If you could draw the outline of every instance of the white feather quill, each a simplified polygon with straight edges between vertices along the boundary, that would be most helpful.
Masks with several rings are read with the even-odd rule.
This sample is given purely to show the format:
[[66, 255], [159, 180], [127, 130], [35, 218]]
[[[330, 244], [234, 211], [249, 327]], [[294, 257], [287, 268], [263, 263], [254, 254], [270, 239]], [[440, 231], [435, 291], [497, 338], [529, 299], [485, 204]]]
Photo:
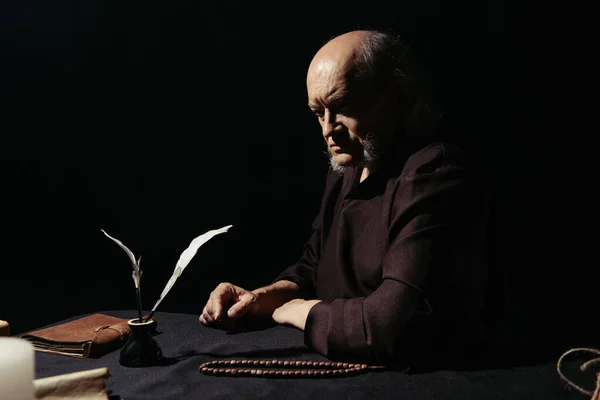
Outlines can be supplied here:
[[139, 266], [141, 259], [141, 255], [137, 262], [132, 251], [128, 248], [119, 240], [111, 236], [102, 229], [101, 230], [106, 236], [112, 240], [124, 250], [128, 257], [132, 266], [133, 270], [132, 274], [135, 286], [136, 289], [140, 289], [141, 277], [141, 271]]
[[196, 254], [198, 249], [204, 244], [217, 235], [228, 231], [233, 225], [229, 225], [222, 228], [209, 231], [193, 239], [187, 249], [183, 251], [176, 265], [173, 273], [162, 292], [158, 300], [152, 309], [148, 319], [150, 319], [160, 303], [171, 289], [185, 268]]

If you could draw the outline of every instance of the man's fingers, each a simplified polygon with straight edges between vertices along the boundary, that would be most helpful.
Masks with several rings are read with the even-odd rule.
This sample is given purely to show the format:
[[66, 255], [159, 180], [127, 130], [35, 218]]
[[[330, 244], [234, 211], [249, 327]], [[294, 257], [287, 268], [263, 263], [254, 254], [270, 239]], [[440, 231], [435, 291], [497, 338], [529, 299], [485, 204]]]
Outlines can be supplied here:
[[[246, 313], [257, 299], [256, 295], [251, 292], [227, 282], [222, 282], [211, 293], [207, 302], [199, 318], [200, 322], [205, 325], [215, 327], [226, 329], [230, 328], [234, 326], [233, 319], [238, 318]], [[231, 304], [231, 308], [227, 309]]]
[[226, 318], [220, 321], [216, 321], [212, 319], [213, 318], [204, 313], [199, 317], [199, 321], [205, 326], [218, 329], [227, 330], [233, 330], [235, 326], [235, 322], [228, 318]]
[[205, 318], [204, 315], [205, 314], [201, 314], [199, 318], [199, 321], [204, 325], [208, 325], [208, 323]]
[[230, 308], [227, 313], [228, 317], [232, 318], [236, 318], [240, 317], [246, 313], [249, 309], [252, 303], [256, 302], [256, 295], [251, 292], [246, 292], [240, 296], [239, 301]]
[[201, 315], [200, 316], [200, 322], [204, 324], [204, 325], [208, 325], [214, 323], [214, 320], [210, 314], [209, 315], [208, 308], [209, 306], [207, 305], [203, 310]]
[[220, 320], [222, 316], [224, 307], [232, 298], [233, 294], [232, 285], [228, 283], [221, 283], [212, 291], [208, 302], [207, 309], [208, 313], [212, 318], [214, 320]]
[[221, 320], [216, 320], [212, 317], [208, 311], [209, 309], [208, 304], [203, 310], [199, 317], [199, 321], [205, 326], [225, 330], [232, 330], [235, 326], [234, 321], [228, 318], [224, 318]]

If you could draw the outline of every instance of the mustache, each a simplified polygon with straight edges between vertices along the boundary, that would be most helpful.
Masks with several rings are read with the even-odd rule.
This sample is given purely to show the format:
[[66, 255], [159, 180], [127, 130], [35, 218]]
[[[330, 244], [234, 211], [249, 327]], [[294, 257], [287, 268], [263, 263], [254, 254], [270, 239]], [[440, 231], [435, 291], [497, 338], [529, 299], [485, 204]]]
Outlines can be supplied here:
[[[375, 134], [371, 132], [365, 135], [365, 138], [362, 142], [362, 158], [361, 162], [364, 166], [368, 166], [380, 160], [382, 152], [381, 153], [380, 144]], [[339, 165], [335, 160], [335, 157], [331, 151], [327, 142], [324, 143], [325, 148], [322, 152], [327, 156], [331, 169], [339, 173], [341, 173], [348, 167]]]
[[[362, 141], [362, 147], [371, 151], [375, 152], [379, 152], [379, 142], [376, 135], [372, 132], [370, 132], [365, 135], [365, 137]], [[344, 148], [357, 147], [361, 145], [356, 141], [351, 141], [342, 139], [337, 141], [334, 137], [333, 143], [337, 146]], [[327, 140], [323, 144], [325, 149], [324, 151], [327, 155], [331, 151], [329, 150], [330, 146]]]

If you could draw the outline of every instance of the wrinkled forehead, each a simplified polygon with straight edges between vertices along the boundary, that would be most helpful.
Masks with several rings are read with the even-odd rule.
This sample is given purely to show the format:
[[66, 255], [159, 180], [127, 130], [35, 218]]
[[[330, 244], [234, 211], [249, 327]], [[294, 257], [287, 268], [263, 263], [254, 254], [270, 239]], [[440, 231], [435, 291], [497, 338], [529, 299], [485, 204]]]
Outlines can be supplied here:
[[307, 75], [307, 83], [308, 87], [316, 85], [318, 87], [338, 83], [349, 84], [349, 75], [355, 69], [354, 62], [355, 54], [358, 51], [366, 33], [361, 31], [347, 33], [334, 38], [318, 50], [311, 63]]
[[329, 57], [321, 58], [316, 59], [310, 64], [307, 76], [307, 85], [316, 84], [324, 84], [328, 82], [340, 81], [345, 80], [346, 76], [350, 69], [350, 63], [344, 60], [340, 60]]
[[324, 58], [312, 63], [307, 74], [307, 92], [309, 100], [309, 104], [323, 104], [325, 105], [342, 101], [346, 102], [348, 101], [365, 103], [369, 103], [377, 94], [374, 86], [367, 80], [356, 79], [355, 68], [354, 62], [350, 60], [342, 62], [329, 58]]
[[325, 98], [330, 95], [337, 93], [339, 95], [348, 90], [351, 83], [349, 78], [352, 67], [352, 64], [346, 60], [342, 60], [326, 57], [322, 58], [316, 59], [311, 64], [308, 71], [306, 83], [309, 97], [316, 97]]

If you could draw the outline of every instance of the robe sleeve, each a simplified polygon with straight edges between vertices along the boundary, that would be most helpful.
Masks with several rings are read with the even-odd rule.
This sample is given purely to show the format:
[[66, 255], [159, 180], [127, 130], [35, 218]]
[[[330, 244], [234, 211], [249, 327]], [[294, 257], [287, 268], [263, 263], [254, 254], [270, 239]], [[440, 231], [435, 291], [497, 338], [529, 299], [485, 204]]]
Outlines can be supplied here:
[[415, 159], [410, 157], [396, 183], [395, 196], [390, 210], [389, 244], [382, 261], [382, 283], [370, 294], [365, 297], [333, 300], [316, 304], [309, 313], [305, 330], [305, 343], [330, 359], [345, 360], [379, 364], [393, 363], [411, 343], [407, 343], [406, 328], [417, 316], [429, 313], [442, 315], [455, 303], [453, 299], [462, 296], [459, 283], [466, 272], [456, 260], [455, 250], [464, 232], [460, 225], [466, 225], [466, 215], [469, 209], [466, 171], [461, 157], [447, 153], [443, 145], [425, 152]]

